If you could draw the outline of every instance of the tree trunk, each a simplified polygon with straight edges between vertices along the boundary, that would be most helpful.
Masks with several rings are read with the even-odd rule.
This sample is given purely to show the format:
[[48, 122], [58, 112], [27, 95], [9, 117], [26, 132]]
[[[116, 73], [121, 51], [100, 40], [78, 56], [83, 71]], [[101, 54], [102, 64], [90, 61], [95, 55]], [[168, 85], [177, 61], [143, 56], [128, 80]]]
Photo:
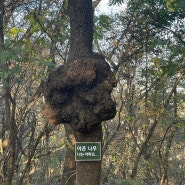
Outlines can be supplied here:
[[[68, 62], [73, 62], [77, 58], [90, 55], [92, 54], [93, 31], [93, 17], [92, 0], [69, 0], [69, 8], [70, 26], [71, 30], [70, 41], [70, 48], [69, 53]], [[82, 185], [89, 184], [87, 180], [89, 178], [91, 184], [92, 181], [89, 175], [93, 174], [91, 170], [87, 169], [90, 168], [99, 175], [95, 175], [96, 179], [95, 184], [96, 185], [100, 182], [101, 162], [77, 162], [77, 168], [75, 162], [75, 157], [74, 152], [69, 147], [67, 149], [65, 160], [62, 180], [62, 184], [70, 185], [77, 184]], [[70, 139], [69, 136], [72, 135], [72, 128], [66, 124], [65, 129], [67, 138]], [[78, 141], [82, 141], [85, 139], [83, 134], [76, 132], [75, 135], [78, 135]], [[102, 133], [101, 129], [98, 129], [99, 137], [101, 142]], [[93, 141], [98, 139], [93, 137], [93, 134], [91, 134], [92, 139], [89, 136], [89, 141]], [[85, 174], [84, 176], [84, 172], [88, 172], [91, 174]], [[75, 171], [77, 174], [77, 181], [75, 180], [76, 176]]]
[[[76, 185], [100, 185], [101, 175], [101, 161], [77, 161], [76, 164]], [[102, 142], [102, 128], [101, 124], [91, 132], [84, 134], [85, 133], [75, 132], [75, 134], [77, 142]]]
[[3, 28], [3, 24], [4, 10], [4, 0], [1, 0], [0, 3], [0, 44], [3, 44], [4, 42], [4, 37]]
[[[101, 122], [113, 118], [116, 113], [116, 109], [115, 104], [111, 98], [112, 89], [116, 86], [117, 82], [109, 66], [101, 55], [92, 53], [93, 31], [93, 17], [92, 0], [68, 0], [68, 11], [69, 13], [71, 33], [70, 38], [70, 48], [69, 52], [68, 63], [61, 66], [51, 73], [46, 83], [44, 90], [44, 94], [46, 102], [44, 113], [45, 116], [51, 124], [65, 123], [70, 125], [74, 134], [76, 141], [81, 142], [102, 142], [102, 133]], [[79, 161], [81, 162], [76, 162], [76, 185], [99, 185], [101, 180], [101, 161], [95, 162]], [[68, 148], [64, 167], [63, 183], [67, 185], [71, 185], [75, 184], [73, 174], [72, 174], [74, 167], [74, 156]], [[66, 126], [66, 133], [68, 138], [70, 138], [69, 133]]]
[[67, 149], [64, 164], [64, 168], [62, 178], [62, 185], [71, 185], [75, 184], [76, 174], [76, 169], [75, 156], [73, 148], [75, 144], [75, 140], [72, 128], [69, 125], [65, 124], [64, 127], [65, 125], [66, 138], [67, 136], [68, 143], [66, 147]]
[[[6, 94], [10, 94], [10, 91], [9, 93], [8, 88], [4, 87], [5, 90], [6, 88], [5, 94], [6, 92], [5, 100], [6, 120], [8, 124], [9, 134], [9, 148], [10, 152], [9, 152], [8, 169], [8, 173], [6, 185], [11, 185], [12, 183], [14, 172], [15, 164], [16, 146], [16, 136], [17, 130], [16, 132], [15, 115], [15, 105], [14, 103], [10, 101], [10, 97]], [[12, 109], [10, 107], [11, 105]]]
[[[8, 146], [9, 148], [9, 154], [7, 164], [8, 162], [8, 167], [6, 176], [5, 180], [5, 184], [7, 185], [11, 185], [13, 177], [14, 171], [15, 156], [16, 148], [16, 132], [15, 115], [15, 111], [16, 105], [11, 95], [11, 91], [10, 86], [9, 88], [7, 84], [3, 84], [3, 88], [5, 96], [4, 98], [5, 102], [5, 117], [9, 132]], [[0, 3], [0, 50], [1, 48], [4, 43], [4, 0], [1, 0]], [[8, 71], [8, 68], [7, 61], [2, 61], [5, 63], [2, 65], [2, 69], [6, 71]], [[3, 79], [8, 83], [9, 83], [9, 78], [8, 77], [6, 78]]]
[[69, 58], [68, 62], [73, 62], [75, 59], [80, 58], [86, 56], [90, 56], [92, 52], [93, 34], [93, 17], [92, 0], [69, 0], [68, 7], [69, 11], [70, 25], [70, 34], [71, 32], [70, 39], [70, 43]]

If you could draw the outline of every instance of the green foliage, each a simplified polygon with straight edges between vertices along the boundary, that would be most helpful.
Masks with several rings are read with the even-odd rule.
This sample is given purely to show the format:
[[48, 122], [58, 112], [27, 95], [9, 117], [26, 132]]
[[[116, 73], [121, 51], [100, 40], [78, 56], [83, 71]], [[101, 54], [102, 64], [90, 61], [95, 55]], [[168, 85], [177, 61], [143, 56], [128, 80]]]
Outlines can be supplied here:
[[[127, 12], [128, 14], [132, 13], [131, 14], [138, 12], [139, 12], [141, 17], [142, 17], [148, 22], [153, 25], [155, 25], [158, 27], [168, 26], [174, 22], [177, 17], [181, 18], [185, 17], [184, 6], [185, 5], [181, 4], [181, 0], [174, 1], [156, 0], [143, 0], [141, 1], [135, 0], [131, 1], [128, 1], [128, 7]], [[179, 5], [179, 6], [177, 5], [178, 3]]]
[[70, 0], [64, 0], [63, 2], [63, 6], [64, 10], [67, 10], [68, 6], [68, 1]]
[[[36, 15], [33, 11], [33, 14], [30, 14], [24, 17], [26, 18], [23, 18], [27, 21], [29, 21], [30, 27], [31, 28], [30, 31], [32, 33], [37, 33], [42, 30], [41, 26], [38, 21], [37, 22], [35, 15], [36, 17]], [[38, 17], [36, 18], [43, 21], [43, 19], [45, 19], [43, 16], [39, 15], [37, 15]]]
[[9, 39], [13, 39], [12, 40], [17, 38], [19, 35], [19, 34], [24, 33], [25, 33], [24, 29], [15, 27], [9, 28], [6, 27], [6, 30], [9, 30], [7, 34], [6, 33], [6, 37]]
[[[16, 74], [18, 74], [22, 71], [22, 67], [20, 65], [20, 59], [19, 57], [20, 49], [15, 49], [17, 48], [11, 49], [10, 46], [10, 42], [7, 40], [4, 45], [3, 43], [1, 46], [2, 49], [0, 51], [0, 79], [2, 79], [5, 85], [8, 86], [9, 86], [8, 78], [14, 76], [18, 83], [22, 82], [21, 81], [21, 79], [17, 77], [16, 78]], [[10, 65], [11, 67], [8, 66]]]
[[184, 9], [185, 7], [185, 2], [182, 0], [165, 0], [166, 4], [166, 5], [168, 8], [170, 12], [174, 12], [178, 10], [179, 9]]
[[94, 41], [97, 42], [98, 40], [102, 40], [104, 36], [104, 34], [105, 32], [110, 30], [112, 22], [113, 21], [111, 17], [107, 15], [102, 15], [94, 17], [94, 25], [95, 23], [94, 30]]

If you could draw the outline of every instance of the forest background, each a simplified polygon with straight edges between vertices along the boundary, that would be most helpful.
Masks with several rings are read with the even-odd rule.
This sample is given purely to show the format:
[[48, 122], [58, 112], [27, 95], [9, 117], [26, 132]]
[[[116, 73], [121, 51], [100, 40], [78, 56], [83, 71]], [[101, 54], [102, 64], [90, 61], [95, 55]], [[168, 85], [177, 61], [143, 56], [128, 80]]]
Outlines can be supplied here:
[[[184, 88], [185, 62], [184, 58], [185, 54], [185, 2], [181, 0], [144, 0], [120, 1], [112, 0], [107, 8], [111, 8], [112, 4], [126, 2], [123, 11], [116, 12], [108, 15], [95, 12], [94, 23], [94, 51], [101, 53], [106, 59], [119, 82], [112, 95], [117, 107], [117, 116], [112, 120], [103, 122], [103, 141], [102, 184], [124, 184], [139, 185], [170, 184], [175, 185], [185, 184], [185, 113], [185, 97]], [[44, 99], [42, 95], [42, 85], [48, 76], [56, 67], [65, 63], [67, 59], [69, 46], [69, 23], [65, 1], [33, 0], [17, 0], [13, 1], [5, 0], [0, 2], [0, 184], [16, 184], [37, 185], [61, 184], [66, 148], [70, 143], [66, 137], [63, 125], [52, 126], [44, 118], [42, 112], [44, 104]], [[100, 9], [99, 1], [93, 1], [95, 8]]]

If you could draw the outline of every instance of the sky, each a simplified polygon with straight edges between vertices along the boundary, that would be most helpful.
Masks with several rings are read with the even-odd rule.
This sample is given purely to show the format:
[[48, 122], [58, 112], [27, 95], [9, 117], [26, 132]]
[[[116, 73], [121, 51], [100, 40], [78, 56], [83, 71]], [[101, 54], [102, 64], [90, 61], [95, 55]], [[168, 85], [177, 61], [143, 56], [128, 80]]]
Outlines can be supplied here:
[[101, 12], [99, 13], [104, 14], [110, 14], [108, 15], [112, 14], [112, 15], [121, 11], [123, 11], [126, 6], [125, 4], [119, 5], [120, 6], [116, 5], [112, 6], [114, 5], [109, 6], [109, 0], [101, 0], [101, 1], [96, 9], [97, 13]]

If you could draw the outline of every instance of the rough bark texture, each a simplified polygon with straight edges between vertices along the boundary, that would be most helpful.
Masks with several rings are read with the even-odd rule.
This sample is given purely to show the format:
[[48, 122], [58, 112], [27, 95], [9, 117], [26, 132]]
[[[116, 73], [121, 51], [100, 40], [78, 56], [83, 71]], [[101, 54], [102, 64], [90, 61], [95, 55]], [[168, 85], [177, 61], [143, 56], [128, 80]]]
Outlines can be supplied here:
[[68, 145], [65, 147], [67, 148], [64, 164], [64, 168], [62, 177], [62, 181], [61, 185], [71, 185], [75, 184], [76, 170], [75, 155], [74, 150], [71, 149], [74, 148], [75, 142], [74, 134], [73, 131], [69, 125], [65, 124], [65, 128], [66, 134], [68, 141]]
[[116, 82], [115, 78], [112, 73], [109, 66], [104, 59], [96, 57], [92, 58], [81, 58], [76, 60], [68, 65], [59, 67], [58, 69], [51, 74], [49, 78], [45, 87], [44, 94], [46, 102], [44, 113], [45, 117], [53, 124], [66, 123], [70, 124], [73, 129], [82, 132], [87, 132], [102, 122], [102, 121], [110, 119], [114, 117], [116, 113], [116, 108], [111, 96], [112, 89], [116, 86]]
[[72, 62], [76, 59], [80, 57], [88, 56], [92, 53], [93, 33], [93, 15], [92, 0], [69, 0], [68, 5], [69, 14], [70, 20], [70, 30], [71, 28], [70, 43], [69, 58], [68, 62]]
[[[98, 185], [100, 184], [101, 176], [101, 161], [77, 161], [76, 164], [76, 173], [77, 171], [76, 180], [76, 185]], [[74, 132], [77, 141], [82, 142], [101, 142], [102, 140], [102, 128], [100, 124], [99, 126], [94, 129], [90, 132], [85, 134], [77, 131]]]

